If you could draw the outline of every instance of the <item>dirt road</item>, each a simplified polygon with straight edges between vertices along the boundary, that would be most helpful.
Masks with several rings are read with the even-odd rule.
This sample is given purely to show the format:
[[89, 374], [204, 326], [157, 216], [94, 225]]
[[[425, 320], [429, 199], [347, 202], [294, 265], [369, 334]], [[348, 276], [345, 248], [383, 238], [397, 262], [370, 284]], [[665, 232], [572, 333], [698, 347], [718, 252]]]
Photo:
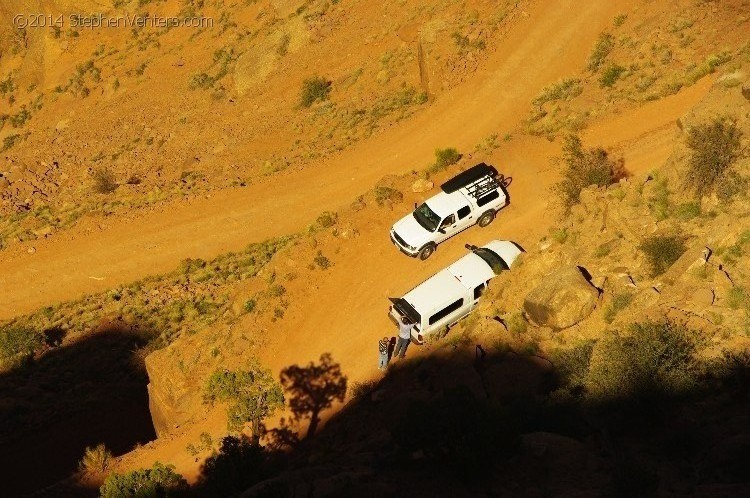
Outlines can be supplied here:
[[[624, 6], [605, 2], [577, 2], [569, 0], [555, 3], [554, 8], [534, 5], [517, 20], [483, 70], [470, 81], [447, 93], [417, 116], [319, 165], [262, 180], [244, 189], [221, 192], [209, 198], [167, 205], [154, 212], [140, 213], [129, 219], [87, 223], [47, 240], [35, 242], [34, 254], [25, 253], [26, 246], [0, 254], [0, 320], [28, 312], [40, 306], [76, 298], [149, 275], [170, 270], [182, 259], [189, 257], [209, 257], [242, 247], [248, 243], [300, 230], [323, 210], [338, 208], [369, 188], [384, 175], [422, 168], [429, 164], [435, 148], [451, 146], [467, 152], [490, 134], [510, 131], [527, 115], [530, 101], [542, 87], [575, 71], [582, 66], [597, 35]], [[549, 43], [549, 35], [554, 32], [556, 44]]]

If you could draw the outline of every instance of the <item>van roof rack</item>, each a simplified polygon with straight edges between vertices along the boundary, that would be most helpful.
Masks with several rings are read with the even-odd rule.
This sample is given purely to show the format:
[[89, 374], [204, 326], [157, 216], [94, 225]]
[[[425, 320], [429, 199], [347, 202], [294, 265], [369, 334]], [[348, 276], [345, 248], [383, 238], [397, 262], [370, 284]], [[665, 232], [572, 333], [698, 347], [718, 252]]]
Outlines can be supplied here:
[[497, 179], [498, 172], [495, 168], [484, 163], [481, 163], [457, 175], [441, 185], [441, 189], [446, 193], [452, 193], [462, 188], [467, 188], [469, 195], [475, 198], [479, 198], [489, 192], [497, 189], [501, 186]]
[[[494, 178], [498, 173], [495, 168], [484, 163], [480, 163], [464, 171], [442, 184], [441, 188], [444, 192], [449, 194], [475, 183], [484, 177], [490, 177], [494, 182]], [[487, 189], [487, 191], [492, 189]]]

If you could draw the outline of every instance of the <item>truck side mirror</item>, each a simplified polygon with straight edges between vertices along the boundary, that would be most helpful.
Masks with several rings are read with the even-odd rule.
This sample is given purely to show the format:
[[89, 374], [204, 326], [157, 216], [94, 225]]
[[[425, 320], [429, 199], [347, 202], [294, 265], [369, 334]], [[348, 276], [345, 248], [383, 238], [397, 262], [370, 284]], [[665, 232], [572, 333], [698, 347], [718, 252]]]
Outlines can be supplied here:
[[441, 227], [437, 231], [442, 234], [445, 234], [446, 232], [446, 230], [445, 229]]
[[414, 205], [414, 209], [415, 211], [418, 207], [418, 205], [415, 201]]

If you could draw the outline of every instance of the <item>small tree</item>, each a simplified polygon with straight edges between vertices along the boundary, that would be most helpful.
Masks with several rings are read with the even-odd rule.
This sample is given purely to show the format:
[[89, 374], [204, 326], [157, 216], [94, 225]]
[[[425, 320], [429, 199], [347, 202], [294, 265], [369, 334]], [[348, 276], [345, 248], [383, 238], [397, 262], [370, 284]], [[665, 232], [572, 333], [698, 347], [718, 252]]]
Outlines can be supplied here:
[[617, 163], [609, 159], [607, 152], [603, 149], [598, 147], [589, 149], [584, 149], [580, 138], [574, 135], [568, 135], [565, 139], [563, 146], [563, 159], [566, 165], [563, 174], [563, 179], [554, 186], [553, 190], [561, 199], [564, 206], [568, 208], [579, 202], [581, 192], [584, 188], [592, 185], [603, 186], [611, 185], [623, 177], [622, 167]]
[[319, 363], [310, 362], [305, 368], [295, 365], [283, 369], [281, 373], [281, 382], [285, 390], [291, 394], [289, 405], [296, 419], [309, 418], [310, 422], [306, 437], [310, 438], [316, 431], [320, 421], [321, 412], [331, 407], [334, 400], [343, 401], [347, 391], [347, 379], [341, 372], [339, 364], [334, 362], [329, 352], [321, 355]]
[[691, 151], [688, 161], [689, 169], [686, 176], [685, 183], [699, 196], [703, 196], [713, 191], [719, 183], [730, 171], [732, 166], [740, 155], [741, 138], [742, 134], [734, 123], [716, 117], [712, 122], [690, 128], [686, 142]]
[[227, 410], [229, 430], [241, 431], [246, 423], [250, 422], [252, 426], [253, 437], [256, 442], [259, 440], [262, 421], [284, 406], [284, 396], [280, 385], [274, 380], [270, 370], [262, 368], [257, 362], [252, 362], [247, 370], [234, 371], [218, 370], [213, 373], [208, 381], [204, 398], [207, 402], [212, 403], [217, 400], [229, 403]]
[[100, 444], [94, 447], [86, 447], [84, 454], [79, 463], [79, 470], [86, 474], [98, 476], [106, 474], [109, 470], [114, 457], [104, 444]]

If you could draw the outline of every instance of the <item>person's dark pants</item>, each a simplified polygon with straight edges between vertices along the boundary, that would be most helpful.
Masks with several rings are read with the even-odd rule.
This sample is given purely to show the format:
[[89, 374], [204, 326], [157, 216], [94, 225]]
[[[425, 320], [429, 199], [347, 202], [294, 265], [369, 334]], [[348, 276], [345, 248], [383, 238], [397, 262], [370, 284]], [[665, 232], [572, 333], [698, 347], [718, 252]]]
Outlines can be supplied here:
[[400, 358], [404, 358], [406, 353], [407, 348], [410, 342], [410, 338], [404, 339], [400, 337], [397, 340], [395, 350], [394, 348], [393, 356], [400, 356]]

